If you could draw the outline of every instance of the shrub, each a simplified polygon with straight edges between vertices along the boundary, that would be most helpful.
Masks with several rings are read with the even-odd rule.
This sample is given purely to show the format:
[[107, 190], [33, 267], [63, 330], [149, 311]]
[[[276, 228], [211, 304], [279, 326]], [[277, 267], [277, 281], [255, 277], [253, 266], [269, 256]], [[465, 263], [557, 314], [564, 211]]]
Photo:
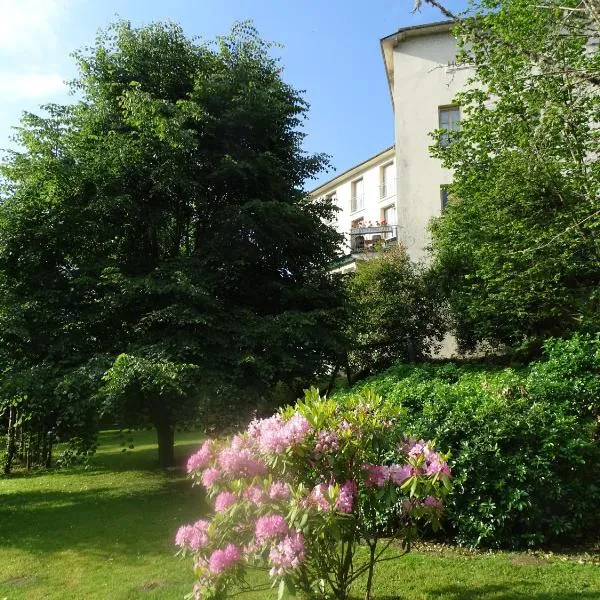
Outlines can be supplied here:
[[[298, 590], [311, 597], [346, 599], [351, 585], [362, 575], [366, 575], [366, 597], [370, 598], [374, 566], [394, 540], [400, 540], [406, 552], [417, 533], [417, 524], [437, 524], [443, 504], [442, 499], [450, 488], [450, 473], [445, 456], [435, 451], [430, 443], [404, 437], [399, 428], [395, 408], [369, 392], [351, 396], [342, 404], [320, 398], [317, 390], [311, 390], [295, 408], [288, 407], [267, 419], [253, 421], [245, 432], [225, 441], [209, 440], [189, 459], [188, 470], [196, 482], [203, 484], [214, 503], [214, 516], [179, 529], [175, 540], [184, 553], [192, 552], [197, 580], [195, 598], [223, 599], [230, 588], [244, 583], [244, 574], [251, 566], [268, 567], [274, 585], [279, 585], [280, 595]], [[357, 550], [362, 541], [368, 546], [368, 558], [361, 563]]]
[[589, 414], [596, 417], [600, 416], [600, 334], [593, 335], [577, 335], [568, 340], [554, 339], [547, 341], [544, 347], [546, 359], [533, 364], [527, 382], [527, 388], [530, 396], [540, 401], [565, 403], [577, 414]]
[[363, 384], [384, 395], [399, 408], [404, 410], [415, 434], [435, 441], [452, 452], [456, 488], [447, 506], [447, 520], [456, 542], [472, 546], [491, 546], [520, 547], [579, 540], [600, 523], [600, 491], [597, 480], [600, 464], [600, 450], [597, 440], [598, 424], [584, 407], [597, 400], [598, 381], [589, 369], [591, 362], [583, 357], [585, 345], [599, 342], [581, 340], [568, 342], [553, 342], [548, 347], [548, 361], [517, 371], [510, 369], [487, 369], [481, 366], [457, 367], [452, 365], [417, 367], [398, 366]]
[[422, 266], [413, 264], [404, 249], [396, 248], [358, 263], [356, 273], [349, 277], [346, 284], [348, 319], [348, 334], [350, 341], [349, 366], [352, 373], [362, 376], [388, 367], [398, 360], [416, 360], [425, 356], [436, 348], [444, 334], [444, 319], [441, 299], [437, 290], [430, 282]]

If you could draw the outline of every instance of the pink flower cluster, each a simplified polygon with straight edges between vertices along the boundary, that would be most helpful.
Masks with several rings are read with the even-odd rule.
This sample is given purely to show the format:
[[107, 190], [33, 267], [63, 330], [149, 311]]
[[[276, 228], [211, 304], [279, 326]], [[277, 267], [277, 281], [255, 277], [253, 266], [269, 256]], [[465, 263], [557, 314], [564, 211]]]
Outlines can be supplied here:
[[285, 482], [276, 481], [271, 484], [268, 495], [271, 500], [285, 500], [289, 499], [291, 495], [289, 487]]
[[310, 424], [306, 418], [296, 413], [289, 420], [284, 421], [281, 415], [277, 414], [267, 419], [253, 421], [249, 426], [248, 430], [250, 437], [256, 441], [260, 450], [266, 454], [273, 453], [277, 454], [281, 453], [291, 446], [299, 444], [305, 439], [311, 429]]
[[321, 510], [327, 511], [331, 509], [331, 505], [328, 499], [327, 495], [329, 495], [330, 489], [328, 485], [321, 483], [314, 487], [311, 493], [309, 498], [309, 502], [317, 506]]
[[276, 514], [263, 516], [258, 519], [255, 528], [255, 537], [258, 544], [261, 545], [267, 541], [285, 536], [289, 532], [289, 528], [284, 518], [280, 515]]
[[202, 473], [201, 479], [202, 483], [207, 489], [210, 488], [218, 482], [221, 478], [221, 474], [219, 470], [213, 467], [207, 467]]
[[219, 574], [231, 567], [241, 559], [241, 552], [239, 548], [233, 544], [229, 544], [223, 549], [215, 550], [211, 555], [208, 561], [208, 568], [211, 573], [215, 574]]
[[394, 464], [389, 466], [379, 465], [372, 465], [364, 464], [363, 469], [367, 472], [366, 485], [369, 487], [384, 487], [389, 481], [397, 485], [401, 485], [407, 479], [415, 474], [413, 468], [409, 465], [402, 465]]
[[337, 451], [339, 448], [339, 438], [338, 434], [334, 431], [319, 431], [317, 435], [317, 440], [315, 446], [315, 452], [318, 454]]
[[270, 573], [270, 577], [281, 576], [287, 571], [297, 569], [305, 559], [305, 548], [304, 539], [301, 533], [296, 531], [292, 531], [287, 535], [276, 545], [271, 550], [269, 554], [269, 559], [272, 566]]
[[182, 548], [197, 550], [205, 546], [209, 543], [208, 529], [209, 523], [204, 520], [200, 520], [193, 524], [180, 527], [176, 534], [175, 543]]
[[207, 466], [212, 456], [212, 448], [213, 444], [212, 440], [206, 440], [197, 452], [189, 457], [187, 464], [187, 472], [190, 473], [197, 470], [202, 469]]
[[432, 449], [430, 444], [424, 440], [419, 440], [409, 439], [403, 450], [407, 452], [409, 459], [418, 459], [422, 456], [424, 459], [423, 467], [425, 472], [428, 476], [443, 475], [449, 477], [451, 476], [451, 470], [447, 463], [441, 459], [440, 455]]
[[223, 491], [216, 496], [215, 503], [215, 511], [219, 513], [224, 512], [234, 504], [237, 502], [237, 497], [232, 493], [228, 491]]
[[341, 487], [340, 485], [339, 494], [335, 506], [337, 511], [344, 513], [351, 513], [353, 509], [354, 500], [358, 490], [356, 483], [351, 480], [347, 480]]
[[[339, 487], [339, 491], [334, 503], [333, 507], [336, 511], [344, 513], [351, 513], [354, 506], [354, 500], [359, 489], [353, 480], [348, 480]], [[332, 504], [330, 500], [334, 495], [334, 486], [321, 483], [314, 487], [310, 494], [308, 503], [317, 506], [319, 510], [328, 511], [332, 509]]]
[[221, 450], [217, 456], [217, 461], [223, 472], [235, 478], [246, 477], [254, 477], [266, 473], [267, 467], [264, 461], [257, 458], [249, 448], [241, 448], [229, 447]]

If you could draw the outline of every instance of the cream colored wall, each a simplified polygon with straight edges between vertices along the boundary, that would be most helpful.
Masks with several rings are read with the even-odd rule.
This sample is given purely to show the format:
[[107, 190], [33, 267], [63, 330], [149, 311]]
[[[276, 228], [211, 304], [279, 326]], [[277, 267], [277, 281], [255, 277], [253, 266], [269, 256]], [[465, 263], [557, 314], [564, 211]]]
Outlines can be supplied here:
[[[350, 253], [349, 236], [352, 221], [363, 217], [366, 223], [370, 221], [374, 224], [382, 219], [382, 210], [386, 207], [396, 203], [396, 194], [392, 194], [383, 199], [380, 198], [381, 168], [390, 163], [394, 164], [395, 160], [392, 151], [385, 155], [378, 161], [361, 170], [337, 186], [327, 187], [320, 195], [325, 197], [335, 192], [335, 203], [340, 209], [337, 215], [334, 225], [337, 231], [345, 235], [344, 253]], [[351, 207], [352, 183], [362, 177], [363, 181], [364, 199], [364, 209], [352, 212]]]
[[451, 105], [454, 95], [464, 87], [469, 74], [469, 69], [452, 67], [456, 53], [456, 43], [450, 33], [440, 33], [407, 38], [399, 43], [394, 51], [394, 86], [395, 128], [399, 239], [406, 247], [413, 261], [425, 258], [429, 237], [427, 229], [430, 218], [441, 215], [440, 186], [451, 182], [451, 172], [441, 167], [439, 160], [430, 157], [428, 148], [433, 143], [429, 133], [438, 128], [438, 107]]

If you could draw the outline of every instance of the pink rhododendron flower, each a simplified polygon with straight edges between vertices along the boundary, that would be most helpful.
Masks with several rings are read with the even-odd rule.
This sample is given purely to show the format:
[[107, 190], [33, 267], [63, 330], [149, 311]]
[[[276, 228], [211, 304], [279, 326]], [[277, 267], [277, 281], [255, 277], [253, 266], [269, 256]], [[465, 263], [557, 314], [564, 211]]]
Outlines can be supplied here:
[[197, 470], [205, 468], [208, 464], [211, 458], [213, 441], [211, 440], [206, 440], [197, 452], [189, 457], [187, 464], [187, 472], [190, 473]]
[[267, 468], [264, 462], [256, 457], [250, 449], [242, 448], [238, 449], [230, 448], [225, 448], [218, 453], [217, 460], [219, 465], [224, 473], [237, 477], [252, 477], [266, 473]]
[[451, 476], [451, 471], [447, 463], [441, 459], [438, 453], [432, 451], [427, 458], [425, 462], [425, 471], [427, 475], [436, 475], [443, 474], [441, 475]]
[[241, 553], [238, 547], [230, 543], [226, 548], [215, 550], [210, 557], [208, 563], [208, 568], [211, 573], [215, 574], [219, 574], [228, 569], [241, 559]]
[[276, 539], [285, 535], [290, 531], [285, 520], [281, 515], [274, 514], [272, 515], [262, 516], [257, 520], [255, 530], [255, 536], [258, 543], [261, 544], [268, 540]]
[[243, 492], [243, 498], [252, 504], [257, 505], [261, 504], [265, 498], [265, 492], [260, 486], [256, 485], [252, 485]]
[[289, 486], [283, 482], [278, 482], [276, 481], [271, 484], [268, 495], [271, 500], [285, 500], [289, 499], [291, 495], [290, 493]]
[[339, 448], [339, 439], [338, 434], [334, 431], [320, 431], [317, 435], [317, 441], [315, 445], [315, 450], [317, 454], [320, 454], [328, 452], [337, 451]]
[[316, 504], [319, 509], [326, 511], [330, 510], [331, 506], [329, 501], [325, 494], [329, 493], [329, 486], [322, 483], [314, 487], [310, 495], [310, 501], [314, 504]]
[[228, 491], [223, 491], [216, 496], [215, 503], [215, 512], [223, 512], [236, 503], [237, 497], [232, 493]]
[[209, 541], [208, 533], [209, 522], [202, 520], [200, 520], [191, 525], [185, 525], [179, 528], [175, 539], [175, 543], [182, 548], [188, 548], [193, 550], [197, 550], [207, 545]]
[[267, 419], [253, 421], [248, 428], [248, 432], [251, 438], [256, 440], [261, 451], [265, 453], [281, 453], [289, 447], [301, 443], [309, 432], [311, 428], [309, 422], [302, 415], [294, 414], [288, 421], [284, 421], [280, 414], [277, 414]]
[[367, 471], [366, 485], [369, 486], [383, 487], [389, 479], [390, 474], [389, 471], [389, 467], [382, 465], [372, 465], [364, 464], [363, 469]]
[[270, 550], [269, 557], [272, 567], [269, 574], [273, 577], [277, 575], [282, 576], [286, 570], [292, 570], [299, 567], [305, 557], [305, 550], [304, 539], [301, 533], [293, 531], [288, 535]]
[[203, 485], [207, 488], [209, 488], [219, 481], [221, 475], [219, 470], [213, 467], [209, 467], [202, 472], [201, 480]]
[[409, 465], [400, 465], [394, 464], [389, 467], [389, 478], [393, 483], [397, 485], [401, 485], [406, 479], [410, 478], [413, 474], [413, 468]]
[[351, 480], [347, 480], [340, 488], [338, 497], [336, 501], [335, 508], [340, 512], [347, 513], [351, 513], [353, 509], [354, 498], [358, 490], [356, 483]]

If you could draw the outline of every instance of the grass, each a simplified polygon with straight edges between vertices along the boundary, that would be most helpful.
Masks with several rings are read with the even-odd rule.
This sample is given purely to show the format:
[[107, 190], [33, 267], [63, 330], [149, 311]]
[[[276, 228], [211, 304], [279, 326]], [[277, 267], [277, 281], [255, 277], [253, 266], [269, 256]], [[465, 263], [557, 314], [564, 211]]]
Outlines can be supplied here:
[[[200, 490], [191, 487], [179, 470], [167, 473], [155, 469], [156, 450], [151, 432], [135, 432], [133, 451], [121, 452], [122, 439], [117, 432], [104, 432], [98, 452], [87, 469], [80, 467], [49, 473], [20, 474], [8, 479], [0, 479], [0, 600], [71, 600], [180, 599], [190, 591], [193, 581], [189, 563], [174, 556], [173, 537], [178, 525], [196, 519], [205, 509]], [[382, 564], [376, 574], [376, 600], [472, 600], [487, 599], [510, 600], [543, 600], [600, 599], [600, 566], [582, 561], [577, 557], [533, 555], [512, 553], [471, 554], [444, 548], [440, 550], [414, 552], [401, 560]], [[197, 445], [200, 434], [179, 434], [176, 453], [181, 462]], [[270, 590], [243, 595], [249, 600], [265, 600], [277, 597]]]

